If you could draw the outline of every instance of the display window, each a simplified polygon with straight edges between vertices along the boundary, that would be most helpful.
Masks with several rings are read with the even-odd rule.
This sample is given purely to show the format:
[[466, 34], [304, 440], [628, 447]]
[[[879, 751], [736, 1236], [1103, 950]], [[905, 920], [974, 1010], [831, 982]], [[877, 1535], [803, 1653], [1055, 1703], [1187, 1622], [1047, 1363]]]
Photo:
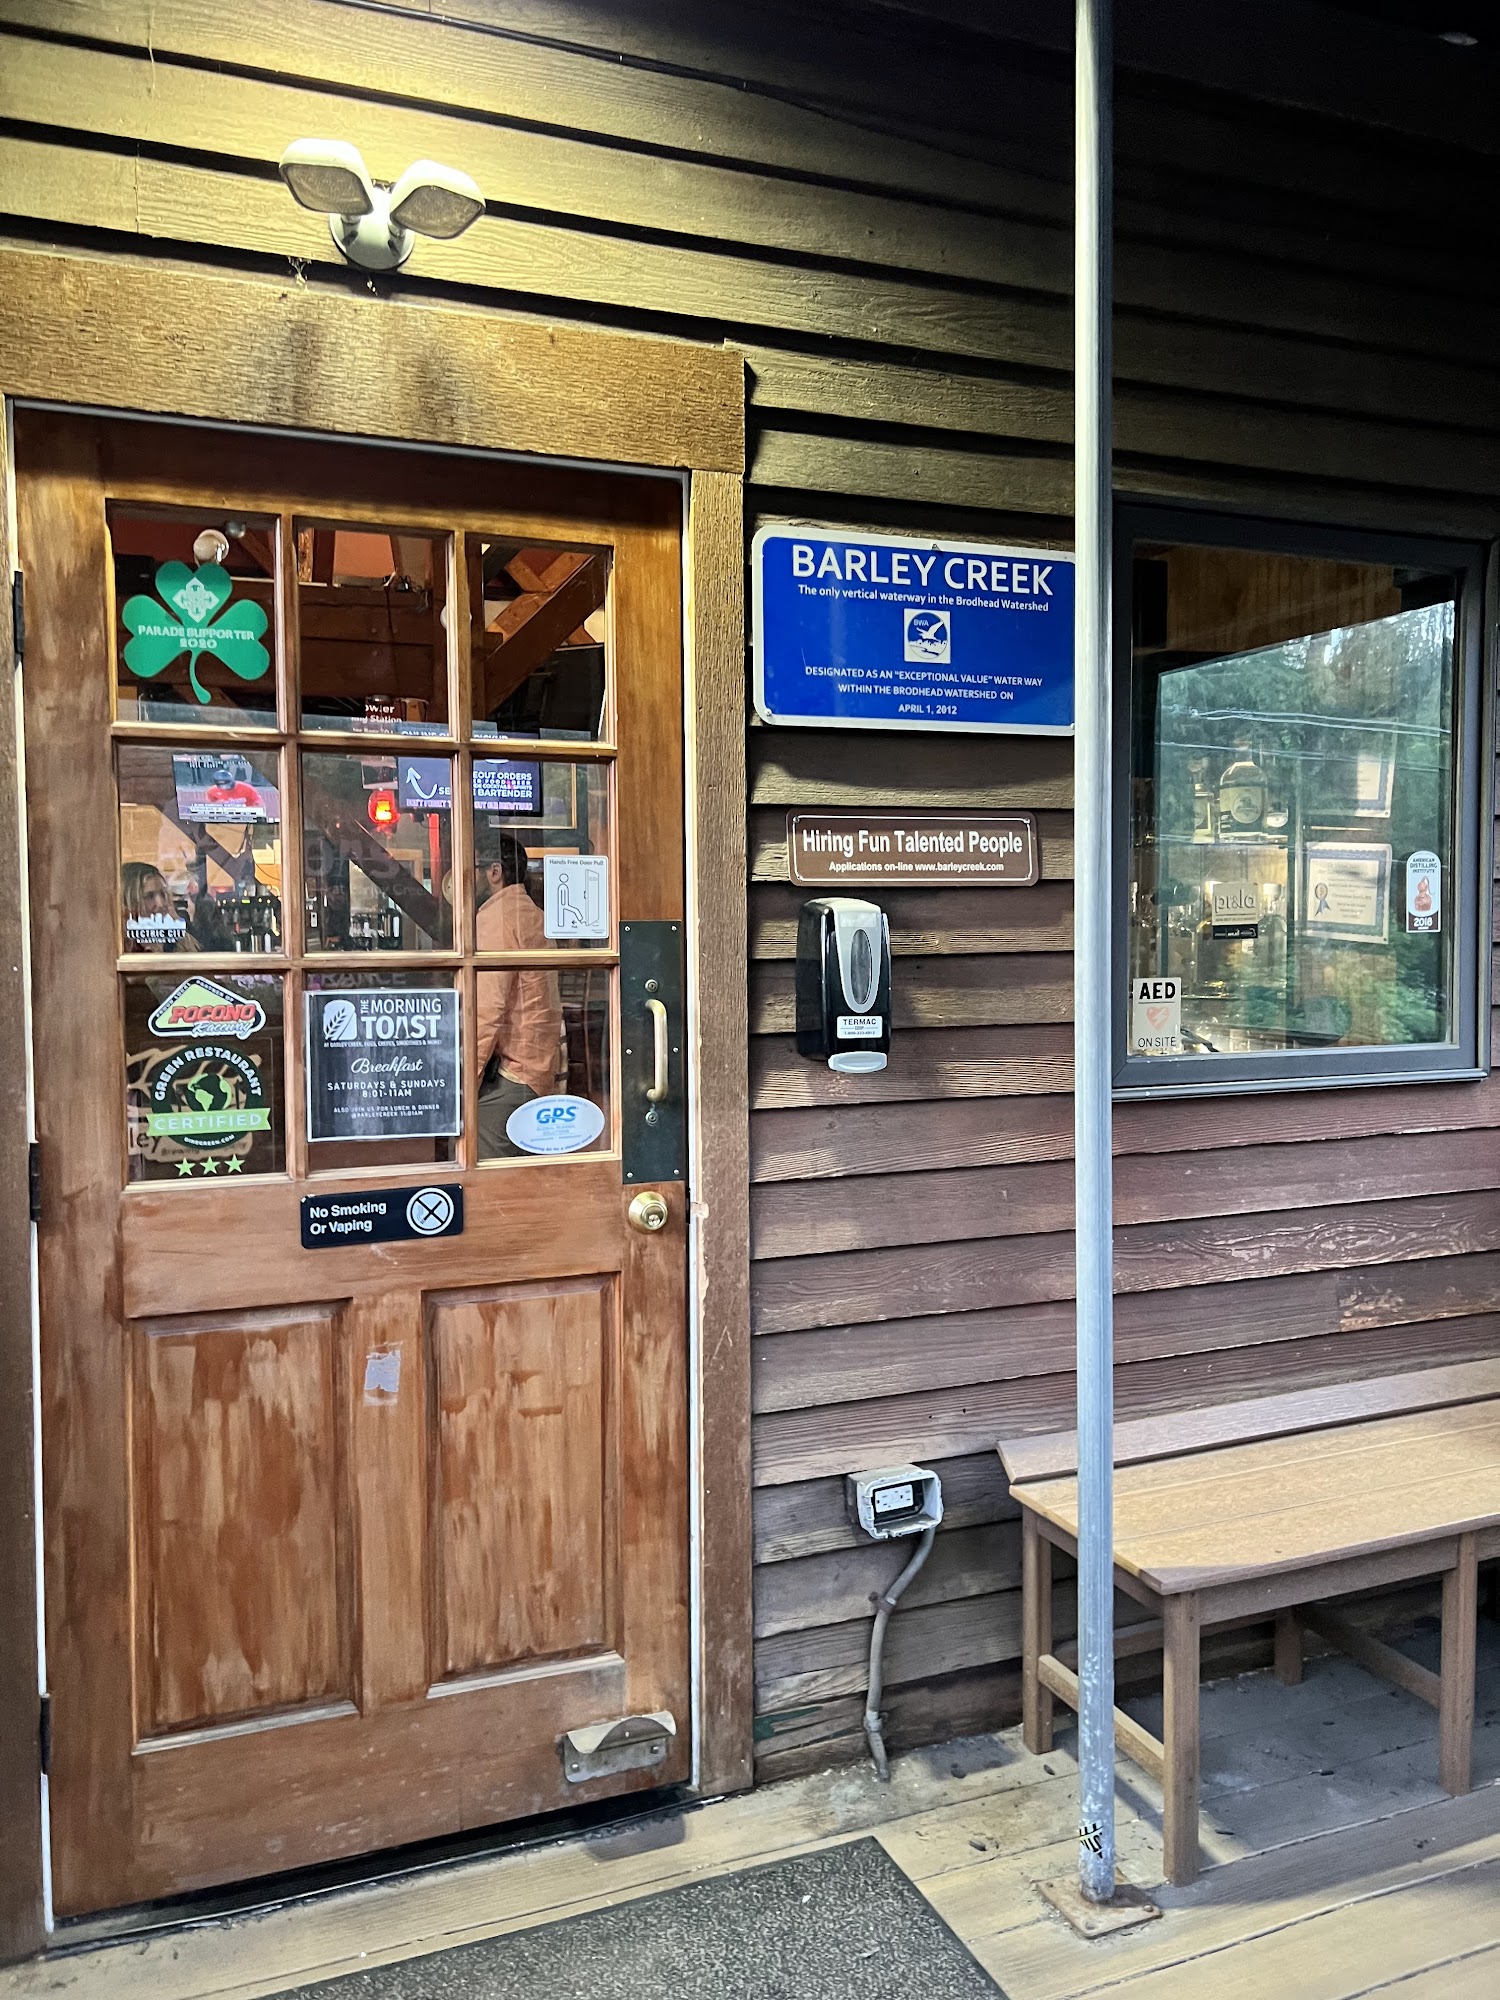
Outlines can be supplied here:
[[1140, 511], [1123, 520], [1118, 687], [1119, 773], [1117, 1080], [1127, 1088], [1199, 1090], [1472, 1073], [1480, 1067], [1481, 790], [1480, 552], [1461, 546], [1309, 532]]

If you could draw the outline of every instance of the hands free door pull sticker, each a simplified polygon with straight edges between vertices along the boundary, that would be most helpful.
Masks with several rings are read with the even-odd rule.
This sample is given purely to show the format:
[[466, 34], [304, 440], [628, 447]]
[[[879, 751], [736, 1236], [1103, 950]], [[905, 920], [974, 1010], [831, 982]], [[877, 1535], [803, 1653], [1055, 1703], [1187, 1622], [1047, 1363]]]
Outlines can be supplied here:
[[161, 604], [143, 594], [128, 599], [120, 615], [132, 635], [124, 650], [125, 665], [140, 679], [154, 679], [185, 652], [189, 654], [189, 681], [196, 700], [206, 706], [212, 697], [197, 677], [198, 660], [205, 654], [221, 661], [239, 680], [260, 680], [270, 667], [270, 652], [260, 641], [269, 624], [264, 608], [251, 598], [230, 604], [234, 579], [217, 563], [206, 563], [191, 571], [182, 561], [164, 563], [156, 572], [155, 585]]

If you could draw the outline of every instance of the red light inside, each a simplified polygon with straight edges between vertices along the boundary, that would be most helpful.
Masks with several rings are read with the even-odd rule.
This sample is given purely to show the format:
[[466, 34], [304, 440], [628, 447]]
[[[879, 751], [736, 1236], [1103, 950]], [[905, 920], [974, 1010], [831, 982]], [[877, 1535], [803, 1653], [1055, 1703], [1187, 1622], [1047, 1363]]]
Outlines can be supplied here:
[[384, 831], [394, 827], [399, 817], [398, 805], [394, 794], [388, 790], [377, 790], [370, 794], [367, 805], [368, 816], [374, 828]]

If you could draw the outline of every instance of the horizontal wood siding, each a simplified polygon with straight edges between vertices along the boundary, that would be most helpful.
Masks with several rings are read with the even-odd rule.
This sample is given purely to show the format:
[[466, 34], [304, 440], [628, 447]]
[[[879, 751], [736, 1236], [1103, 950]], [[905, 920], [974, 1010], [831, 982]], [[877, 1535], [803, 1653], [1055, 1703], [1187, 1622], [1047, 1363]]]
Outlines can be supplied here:
[[[782, 516], [1066, 544], [1071, 514], [1070, 65], [1055, 39], [997, 38], [897, 8], [706, 3], [677, 10], [607, 0], [468, 0], [354, 7], [304, 0], [235, 11], [210, 0], [0, 0], [0, 227], [20, 242], [254, 271], [327, 300], [419, 297], [731, 344], [745, 353], [752, 415], [748, 527]], [[844, 1471], [913, 1455], [940, 1467], [950, 1510], [933, 1562], [892, 1626], [886, 1669], [897, 1741], [1013, 1718], [1019, 1633], [1014, 1516], [992, 1448], [1000, 1430], [1062, 1425], [1071, 1415], [1071, 754], [1065, 742], [784, 732], [751, 728], [749, 822], [754, 1232], [757, 1728], [764, 1774], [856, 1754], [871, 1601], [898, 1559], [858, 1544], [843, 1511]], [[1427, 51], [1411, 56], [1421, 88], [1404, 113], [1391, 75], [1385, 29], [1354, 64], [1296, 62], [1295, 44], [1207, 88], [1201, 39], [1179, 60], [1163, 35], [1127, 41], [1119, 87], [1118, 482], [1123, 491], [1357, 525], [1491, 537], [1500, 526], [1500, 234], [1488, 162], [1439, 137]], [[1500, 1083], [1123, 1105], [1116, 1117], [1119, 1403], [1136, 1413], [1498, 1350], [1500, 1332]], [[786, 881], [786, 809], [857, 804], [1022, 807], [1039, 815], [1043, 881], [1030, 891], [891, 892], [897, 1046], [878, 1077], [836, 1079], [793, 1052], [791, 962], [800, 895]], [[381, 177], [426, 154], [474, 172], [491, 208], [462, 240], [419, 247], [408, 273], [368, 288], [340, 266], [321, 220], [293, 206], [273, 168], [289, 138], [319, 131], [355, 139]], [[1467, 107], [1451, 126], [1477, 146], [1491, 126]]]

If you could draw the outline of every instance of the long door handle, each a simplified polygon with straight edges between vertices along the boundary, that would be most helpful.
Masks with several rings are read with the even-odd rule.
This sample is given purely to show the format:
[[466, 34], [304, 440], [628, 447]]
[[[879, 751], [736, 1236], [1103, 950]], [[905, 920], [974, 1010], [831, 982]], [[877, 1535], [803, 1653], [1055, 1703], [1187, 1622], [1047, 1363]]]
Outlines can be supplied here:
[[666, 1097], [668, 1089], [668, 1018], [666, 1006], [659, 998], [648, 998], [645, 1005], [651, 1017], [653, 1033], [653, 1081], [645, 1093], [649, 1101], [656, 1104]]

